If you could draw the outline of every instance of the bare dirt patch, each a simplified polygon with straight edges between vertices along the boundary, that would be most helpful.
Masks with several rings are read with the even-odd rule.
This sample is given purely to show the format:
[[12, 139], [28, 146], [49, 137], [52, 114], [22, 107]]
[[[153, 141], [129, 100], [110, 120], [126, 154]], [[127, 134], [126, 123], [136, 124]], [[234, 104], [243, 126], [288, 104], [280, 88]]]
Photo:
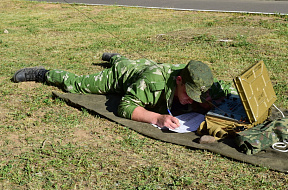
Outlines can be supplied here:
[[2, 106], [0, 106], [0, 121], [5, 118], [7, 113], [9, 113], [9, 110], [6, 108]]
[[89, 134], [89, 131], [84, 130], [80, 128], [76, 128], [73, 135], [73, 139], [70, 139], [74, 142], [87, 141], [89, 141], [93, 139], [93, 138], [91, 134]]
[[39, 87], [44, 84], [32, 82], [20, 82], [22, 83], [18, 83], [18, 88], [23, 89], [27, 91], [34, 90], [34, 89]]
[[40, 7], [46, 9], [61, 9], [62, 7], [62, 5], [60, 4], [44, 3], [46, 4], [38, 4], [35, 6]]
[[198, 28], [193, 28], [182, 30], [177, 31], [173, 31], [169, 33], [164, 34], [160, 34], [156, 36], [156, 40], [160, 41], [164, 41], [170, 39], [177, 39], [179, 43], [179, 41], [184, 42], [188, 42], [198, 40], [225, 40], [229, 39], [234, 40], [238, 37], [241, 36], [246, 36], [247, 38], [251, 38], [256, 36], [263, 35], [270, 33], [271, 33], [271, 30], [265, 29], [256, 28], [252, 27], [234, 26], [232, 27], [220, 27]]

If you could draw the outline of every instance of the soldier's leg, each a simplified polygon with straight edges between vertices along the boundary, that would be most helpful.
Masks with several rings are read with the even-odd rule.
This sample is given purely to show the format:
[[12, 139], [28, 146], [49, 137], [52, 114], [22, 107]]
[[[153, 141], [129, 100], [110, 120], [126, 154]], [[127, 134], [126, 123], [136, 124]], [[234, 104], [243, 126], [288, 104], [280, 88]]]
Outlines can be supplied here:
[[111, 88], [111, 84], [112, 84], [114, 80], [109, 69], [106, 69], [96, 74], [84, 75], [79, 76], [77, 75], [66, 71], [60, 70], [50, 70], [46, 75], [46, 80], [48, 84], [59, 87], [66, 91], [73, 93], [83, 93], [102, 94], [113, 93], [114, 88]]
[[133, 60], [126, 58], [125, 56], [117, 55], [118, 56], [113, 56], [110, 60], [111, 67], [112, 66], [114, 66], [118, 68], [122, 68], [124, 67], [128, 68], [141, 66], [146, 65], [146, 66], [151, 65], [151, 66], [155, 64], [157, 64], [156, 63], [150, 60], [142, 58], [141, 59]]
[[69, 92], [74, 93], [89, 93], [100, 94], [115, 93], [120, 93], [124, 90], [123, 87], [123, 79], [119, 80], [119, 78], [131, 68], [137, 66], [151, 64], [151, 62], [147, 60], [143, 59], [135, 60], [131, 60], [125, 57], [120, 55], [115, 55], [110, 60], [112, 67], [95, 74], [85, 75], [79, 76], [75, 74], [66, 71], [60, 70], [50, 70], [46, 75], [48, 84], [54, 85], [59, 87]]

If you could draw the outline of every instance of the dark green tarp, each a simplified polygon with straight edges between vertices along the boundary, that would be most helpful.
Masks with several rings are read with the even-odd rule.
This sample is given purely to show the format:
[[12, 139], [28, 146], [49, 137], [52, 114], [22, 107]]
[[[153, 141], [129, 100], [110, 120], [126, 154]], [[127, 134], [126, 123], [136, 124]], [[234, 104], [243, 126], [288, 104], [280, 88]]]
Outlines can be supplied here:
[[108, 96], [101, 95], [87, 94], [89, 95], [67, 93], [63, 94], [61, 93], [53, 92], [53, 95], [62, 99], [66, 101], [69, 105], [80, 108], [81, 107], [94, 112], [109, 119], [149, 137], [167, 142], [181, 145], [193, 148], [207, 150], [236, 160], [241, 161], [259, 166], [266, 167], [270, 169], [286, 173], [288, 173], [288, 153], [284, 153], [277, 151], [270, 148], [266, 150], [256, 154], [252, 155], [247, 155], [238, 151], [234, 143], [233, 139], [226, 139], [217, 143], [205, 144], [199, 144], [198, 141], [200, 137], [193, 132], [187, 133], [176, 133], [167, 131], [163, 131], [149, 124], [133, 121], [116, 116], [117, 108], [118, 102], [119, 104], [120, 97], [113, 95], [106, 95]]

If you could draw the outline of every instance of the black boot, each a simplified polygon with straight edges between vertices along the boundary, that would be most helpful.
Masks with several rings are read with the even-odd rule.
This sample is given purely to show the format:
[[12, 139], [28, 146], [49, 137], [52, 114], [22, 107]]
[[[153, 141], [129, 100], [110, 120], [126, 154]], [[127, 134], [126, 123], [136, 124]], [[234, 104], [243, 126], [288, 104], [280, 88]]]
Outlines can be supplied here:
[[17, 83], [19, 82], [32, 81], [40, 82], [44, 83], [46, 81], [45, 76], [45, 74], [49, 71], [42, 67], [34, 67], [30, 68], [24, 68], [19, 70], [15, 73], [13, 77], [13, 81]]
[[121, 55], [117, 53], [103, 53], [102, 58], [103, 61], [110, 61], [111, 58], [116, 55]]

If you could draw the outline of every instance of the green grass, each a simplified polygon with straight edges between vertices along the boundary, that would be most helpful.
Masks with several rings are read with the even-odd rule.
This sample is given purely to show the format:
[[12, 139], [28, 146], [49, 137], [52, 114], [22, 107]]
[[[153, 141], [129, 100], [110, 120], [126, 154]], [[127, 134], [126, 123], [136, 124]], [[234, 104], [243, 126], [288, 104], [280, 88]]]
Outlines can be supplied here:
[[[81, 74], [96, 72], [103, 69], [95, 63], [102, 63], [100, 59], [103, 52], [118, 52], [132, 59], [143, 57], [160, 62], [185, 64], [191, 59], [200, 60], [210, 65], [216, 78], [229, 81], [252, 63], [263, 59], [268, 69], [277, 95], [276, 106], [288, 109], [287, 91], [288, 93], [287, 80], [288, 16], [265, 15], [179, 11], [109, 6], [92, 6], [76, 5], [54, 4], [15, 0], [2, 0], [0, 6], [0, 61], [0, 102], [0, 189], [287, 189], [288, 179], [286, 174], [232, 160], [210, 152], [190, 149], [180, 146], [166, 143], [145, 137], [122, 126], [90, 113], [86, 110], [79, 110], [69, 106], [61, 100], [52, 98], [51, 91], [60, 91], [57, 88], [36, 83], [12, 83], [10, 79], [15, 71], [21, 68], [42, 65], [49, 69], [58, 68]], [[233, 40], [230, 42], [220, 42], [224, 39]]]

